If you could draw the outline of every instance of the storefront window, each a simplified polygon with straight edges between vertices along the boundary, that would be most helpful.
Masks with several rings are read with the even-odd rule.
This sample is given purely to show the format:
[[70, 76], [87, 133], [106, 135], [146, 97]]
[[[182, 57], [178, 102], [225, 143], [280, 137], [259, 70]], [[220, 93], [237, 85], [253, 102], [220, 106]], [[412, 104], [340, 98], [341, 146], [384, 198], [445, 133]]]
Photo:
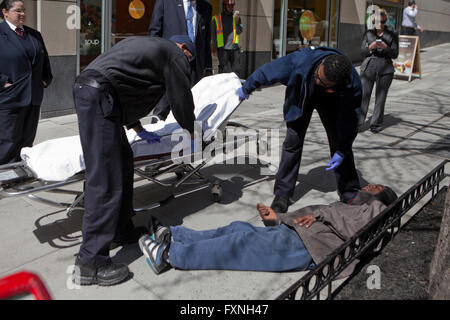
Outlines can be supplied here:
[[[278, 57], [292, 52], [300, 48], [311, 46], [325, 46], [336, 47], [337, 43], [336, 33], [338, 20], [337, 0], [280, 0], [275, 1], [274, 18], [274, 25], [273, 52], [272, 56], [274, 59]], [[279, 30], [285, 27], [285, 33]], [[283, 7], [287, 4], [287, 8]]]
[[142, 36], [148, 34], [148, 29], [156, 0], [135, 0], [131, 1], [117, 0], [113, 0], [112, 5], [111, 41], [113, 45], [125, 38], [131, 36]]
[[102, 33], [102, 0], [81, 0], [80, 3], [81, 14], [80, 37], [80, 70], [82, 70], [101, 53]]
[[[108, 31], [105, 36], [107, 40], [106, 45], [106, 49], [112, 46], [124, 38], [131, 36], [140, 36], [147, 35], [153, 9], [156, 0], [114, 0], [110, 1], [94, 0], [80, 0], [81, 18], [80, 43], [80, 72], [102, 52], [102, 28]], [[105, 22], [109, 25], [102, 26], [102, 11], [106, 15]], [[103, 4], [108, 8], [102, 8]]]

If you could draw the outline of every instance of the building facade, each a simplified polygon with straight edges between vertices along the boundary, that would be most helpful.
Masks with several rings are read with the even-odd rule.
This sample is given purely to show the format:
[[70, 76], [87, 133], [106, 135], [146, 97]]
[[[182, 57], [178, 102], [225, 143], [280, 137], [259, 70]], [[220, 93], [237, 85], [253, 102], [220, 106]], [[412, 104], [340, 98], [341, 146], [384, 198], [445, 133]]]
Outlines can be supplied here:
[[[385, 8], [389, 16], [388, 25], [400, 31], [403, 10], [408, 0], [240, 0], [236, 0], [235, 10], [239, 11], [245, 31], [240, 35], [241, 59], [241, 74], [244, 78], [263, 64], [306, 46], [327, 46], [336, 48], [345, 53], [356, 63], [362, 60], [359, 52], [362, 38], [366, 25], [368, 7], [374, 5]], [[78, 73], [100, 54], [124, 38], [136, 35], [146, 35], [156, 0], [24, 0], [27, 12], [27, 25], [41, 31], [49, 53], [54, 77], [52, 85], [46, 90], [42, 110], [42, 118], [50, 117], [73, 113], [72, 85]], [[450, 3], [446, 0], [417, 0], [419, 11], [417, 21], [425, 31], [419, 34], [422, 48], [450, 41]], [[213, 15], [221, 11], [222, 0], [210, 0], [213, 10]], [[215, 68], [217, 71], [217, 60], [213, 58]]]

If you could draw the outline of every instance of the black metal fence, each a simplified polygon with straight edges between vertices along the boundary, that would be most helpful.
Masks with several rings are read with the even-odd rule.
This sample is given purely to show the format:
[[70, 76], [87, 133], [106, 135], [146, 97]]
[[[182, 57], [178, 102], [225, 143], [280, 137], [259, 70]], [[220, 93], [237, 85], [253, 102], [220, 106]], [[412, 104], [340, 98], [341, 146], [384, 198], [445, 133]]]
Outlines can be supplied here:
[[343, 285], [350, 280], [354, 273], [343, 283], [333, 288], [333, 281], [337, 279], [341, 272], [356, 260], [373, 251], [373, 249], [381, 245], [385, 246], [394, 236], [399, 231], [402, 217], [427, 194], [432, 190], [432, 198], [440, 189], [440, 183], [445, 177], [445, 166], [450, 160], [445, 160], [433, 170], [402, 195], [393, 203], [367, 225], [348, 240], [331, 254], [327, 258], [290, 287], [276, 299], [279, 300], [291, 300], [298, 299], [302, 300], [317, 299], [332, 299], [334, 295]]

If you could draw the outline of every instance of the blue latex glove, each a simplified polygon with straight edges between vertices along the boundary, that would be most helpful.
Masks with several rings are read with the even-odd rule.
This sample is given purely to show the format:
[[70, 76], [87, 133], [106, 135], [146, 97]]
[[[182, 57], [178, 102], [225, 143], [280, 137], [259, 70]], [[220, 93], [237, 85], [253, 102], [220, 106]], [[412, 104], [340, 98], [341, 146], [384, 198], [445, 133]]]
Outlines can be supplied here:
[[325, 171], [333, 170], [337, 168], [342, 162], [344, 158], [343, 157], [339, 152], [336, 152], [333, 156], [332, 158], [327, 165], [329, 167], [325, 169], [327, 170]]
[[160, 142], [161, 138], [158, 134], [151, 132], [148, 131], [144, 129], [138, 133], [138, 135], [140, 138], [145, 140], [150, 144], [158, 142]]
[[244, 100], [249, 98], [249, 95], [244, 92], [241, 86], [237, 91], [238, 97], [239, 95], [240, 100]]

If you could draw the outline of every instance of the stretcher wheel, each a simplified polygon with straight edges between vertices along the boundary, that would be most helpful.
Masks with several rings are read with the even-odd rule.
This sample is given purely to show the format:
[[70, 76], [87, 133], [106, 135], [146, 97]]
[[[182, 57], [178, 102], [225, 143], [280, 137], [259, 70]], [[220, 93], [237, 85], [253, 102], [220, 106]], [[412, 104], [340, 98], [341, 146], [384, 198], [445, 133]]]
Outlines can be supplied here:
[[222, 198], [222, 187], [219, 183], [215, 183], [211, 188], [211, 192], [213, 197], [214, 202], [220, 202]]

